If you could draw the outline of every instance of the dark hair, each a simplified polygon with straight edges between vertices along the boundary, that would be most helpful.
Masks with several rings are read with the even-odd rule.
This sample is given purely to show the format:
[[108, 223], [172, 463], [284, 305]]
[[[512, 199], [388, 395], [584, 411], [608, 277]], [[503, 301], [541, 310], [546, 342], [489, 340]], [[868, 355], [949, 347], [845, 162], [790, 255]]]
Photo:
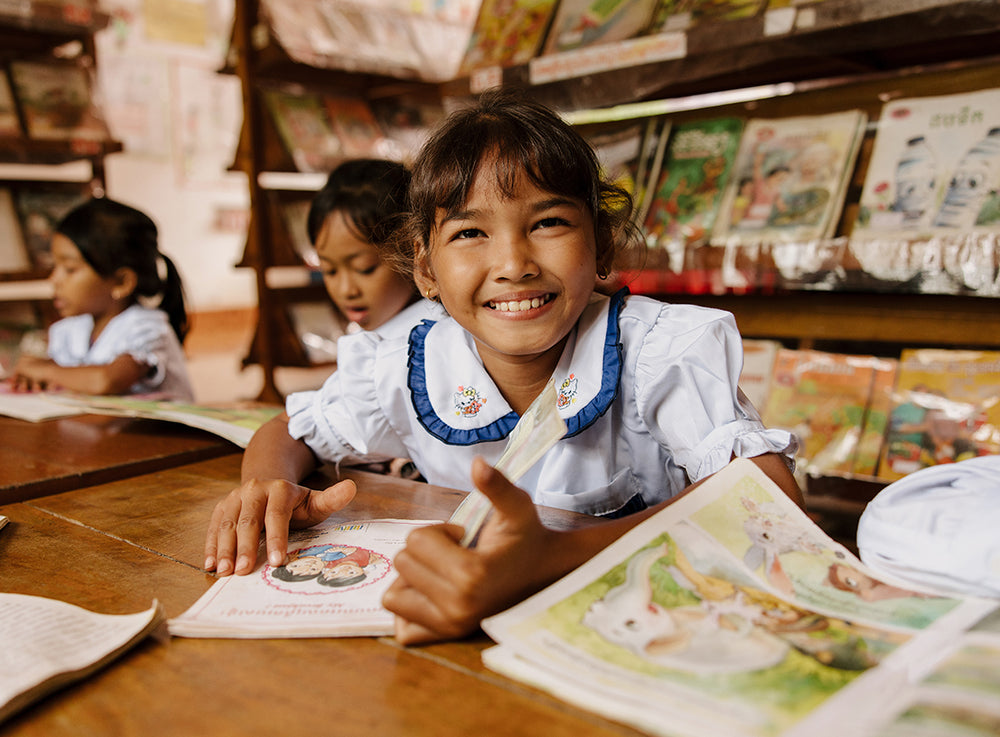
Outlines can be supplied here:
[[363, 571], [353, 576], [345, 578], [334, 577], [332, 578], [325, 577], [321, 571], [317, 576], [316, 581], [322, 585], [336, 588], [349, 586], [367, 579], [367, 574]]
[[358, 237], [377, 246], [384, 243], [399, 225], [406, 206], [406, 195], [410, 180], [410, 173], [402, 163], [376, 159], [355, 159], [346, 161], [332, 171], [323, 187], [313, 196], [307, 218], [307, 231], [310, 241], [315, 245], [326, 219], [332, 212], [341, 212]]
[[317, 578], [319, 572], [309, 574], [303, 573], [296, 573], [288, 569], [286, 566], [283, 565], [278, 567], [272, 568], [270, 572], [272, 577], [279, 580], [287, 582], [299, 582]]
[[604, 180], [594, 149], [577, 131], [547, 107], [514, 91], [497, 89], [484, 93], [472, 104], [451, 114], [426, 142], [414, 163], [408, 203], [409, 214], [407, 226], [396, 244], [397, 268], [412, 268], [416, 247], [428, 248], [439, 209], [453, 215], [462, 209], [484, 161], [488, 160], [495, 183], [502, 196], [512, 196], [519, 178], [526, 173], [532, 183], [545, 191], [581, 201], [590, 211], [595, 225], [598, 266], [610, 271], [628, 249], [637, 248], [641, 241], [636, 227], [631, 219], [633, 204], [631, 195], [625, 189]]
[[188, 321], [181, 278], [172, 261], [158, 250], [158, 229], [151, 218], [137, 209], [107, 198], [93, 198], [74, 208], [61, 221], [54, 230], [72, 241], [90, 267], [101, 277], [112, 277], [119, 268], [130, 268], [137, 276], [137, 285], [133, 297], [159, 298], [158, 308], [165, 312], [179, 340], [183, 342], [188, 329]]

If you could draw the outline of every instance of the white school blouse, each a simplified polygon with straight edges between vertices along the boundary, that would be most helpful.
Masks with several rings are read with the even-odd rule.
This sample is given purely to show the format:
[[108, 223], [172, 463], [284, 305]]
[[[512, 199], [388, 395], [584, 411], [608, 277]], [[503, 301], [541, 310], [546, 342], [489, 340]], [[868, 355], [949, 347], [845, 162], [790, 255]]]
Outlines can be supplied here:
[[163, 394], [167, 398], [184, 401], [193, 401], [193, 393], [182, 347], [164, 311], [134, 304], [110, 320], [108, 324], [91, 346], [91, 340], [94, 324], [93, 316], [86, 314], [63, 318], [50, 326], [48, 336], [48, 356], [61, 366], [107, 365], [121, 355], [128, 354], [138, 362], [150, 366], [150, 373], [130, 388], [130, 394]]
[[[595, 515], [614, 513], [638, 497], [649, 506], [678, 494], [686, 486], [723, 468], [733, 456], [750, 457], [769, 452], [784, 453], [791, 465], [796, 443], [789, 432], [765, 429], [756, 410], [737, 388], [742, 364], [741, 340], [731, 314], [698, 306], [668, 304], [622, 291], [611, 298], [595, 295], [570, 336], [555, 372], [559, 412], [568, 425], [567, 435], [517, 482], [539, 504]], [[470, 466], [476, 454], [494, 465], [518, 419], [484, 368], [471, 336], [450, 317], [417, 325], [408, 336], [385, 340], [368, 332], [339, 339], [338, 368], [321, 389], [307, 397], [288, 396], [289, 434], [304, 441], [324, 462], [367, 462], [395, 457], [409, 457], [429, 483], [471, 491]]]

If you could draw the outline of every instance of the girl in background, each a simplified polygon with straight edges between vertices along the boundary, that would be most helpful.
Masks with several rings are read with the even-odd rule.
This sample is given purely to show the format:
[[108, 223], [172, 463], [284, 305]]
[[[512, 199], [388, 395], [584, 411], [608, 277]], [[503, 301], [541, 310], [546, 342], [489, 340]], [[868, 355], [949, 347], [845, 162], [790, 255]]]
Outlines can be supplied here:
[[48, 358], [21, 356], [13, 371], [15, 388], [22, 390], [62, 389], [93, 395], [154, 394], [162, 398], [190, 401], [194, 399], [182, 347], [188, 324], [181, 279], [172, 261], [158, 250], [157, 226], [147, 215], [127, 205], [105, 198], [94, 198], [74, 208], [59, 222], [52, 239], [54, 306], [61, 318], [48, 329]]

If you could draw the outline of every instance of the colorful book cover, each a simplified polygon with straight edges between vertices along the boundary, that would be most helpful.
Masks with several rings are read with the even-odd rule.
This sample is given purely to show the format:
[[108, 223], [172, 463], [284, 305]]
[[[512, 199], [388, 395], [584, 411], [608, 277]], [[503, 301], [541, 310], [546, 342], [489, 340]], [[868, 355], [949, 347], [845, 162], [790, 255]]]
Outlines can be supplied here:
[[651, 27], [657, 32], [665, 32], [685, 30], [700, 24], [754, 17], [761, 10], [762, 4], [766, 4], [766, 0], [660, 0]]
[[556, 0], [483, 0], [459, 73], [465, 76], [476, 69], [495, 65], [506, 66], [524, 64], [537, 55], [557, 4]]
[[851, 237], [894, 237], [917, 238], [982, 230], [1000, 233], [1000, 88], [968, 93], [894, 100], [883, 107]]
[[996, 378], [1000, 375], [1000, 352], [933, 349], [907, 349], [901, 355], [884, 451], [878, 470], [879, 478], [892, 481], [925, 467], [954, 462], [982, 455], [1000, 454], [1000, 387]]
[[339, 139], [344, 157], [385, 157], [387, 141], [368, 103], [360, 98], [333, 96], [326, 96], [325, 101], [332, 126]]
[[543, 54], [550, 54], [633, 38], [644, 32], [651, 23], [657, 0], [560, 0], [546, 39]]
[[797, 461], [800, 468], [810, 475], [849, 474], [854, 472], [856, 454], [863, 428], [873, 380], [873, 361], [871, 357], [803, 350], [781, 349], [777, 354], [770, 393], [761, 414], [766, 426], [788, 430], [799, 439], [800, 446]]
[[862, 111], [852, 110], [832, 114], [771, 119], [750, 119], [746, 124], [735, 164], [729, 178], [711, 238], [713, 244], [764, 242], [801, 242], [832, 237], [842, 209], [846, 188], [855, 164], [867, 117]]
[[13, 87], [23, 113], [28, 134], [32, 138], [42, 140], [93, 140], [102, 141], [110, 138], [108, 130], [92, 101], [90, 80], [85, 69], [74, 64], [14, 61], [10, 65]]
[[667, 243], [692, 243], [704, 240], [711, 231], [739, 145], [743, 122], [736, 118], [721, 118], [717, 119], [676, 124], [673, 128], [645, 222], [646, 239], [649, 246], [667, 247]]
[[31, 264], [14, 203], [12, 192], [9, 188], [4, 187], [0, 189], [0, 273], [13, 273], [26, 271], [31, 268]]
[[782, 345], [778, 342], [771, 340], [743, 339], [743, 351], [744, 361], [739, 383], [741, 389], [757, 410], [761, 412], [765, 406], [770, 392], [776, 357]]
[[13, 95], [7, 75], [4, 70], [0, 69], [0, 136], [20, 136], [22, 132]]
[[297, 169], [302, 172], [330, 172], [344, 156], [343, 148], [330, 120], [328, 110], [319, 95], [307, 93], [299, 94], [277, 89], [264, 90], [263, 98], [273, 118], [279, 134]]
[[861, 433], [858, 442], [853, 471], [855, 476], [875, 477], [880, 457], [885, 443], [892, 403], [892, 395], [895, 385], [898, 363], [897, 359], [871, 358], [873, 368], [872, 387]]

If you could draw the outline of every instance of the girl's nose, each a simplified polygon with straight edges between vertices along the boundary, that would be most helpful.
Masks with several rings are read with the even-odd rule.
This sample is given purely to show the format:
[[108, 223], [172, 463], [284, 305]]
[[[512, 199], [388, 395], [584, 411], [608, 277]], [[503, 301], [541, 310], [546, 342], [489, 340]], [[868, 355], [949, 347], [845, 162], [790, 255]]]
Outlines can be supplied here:
[[502, 238], [498, 238], [495, 243], [496, 253], [495, 267], [498, 278], [513, 281], [520, 281], [538, 275], [540, 269], [535, 259], [534, 250], [529, 239], [520, 234], [516, 234]]

